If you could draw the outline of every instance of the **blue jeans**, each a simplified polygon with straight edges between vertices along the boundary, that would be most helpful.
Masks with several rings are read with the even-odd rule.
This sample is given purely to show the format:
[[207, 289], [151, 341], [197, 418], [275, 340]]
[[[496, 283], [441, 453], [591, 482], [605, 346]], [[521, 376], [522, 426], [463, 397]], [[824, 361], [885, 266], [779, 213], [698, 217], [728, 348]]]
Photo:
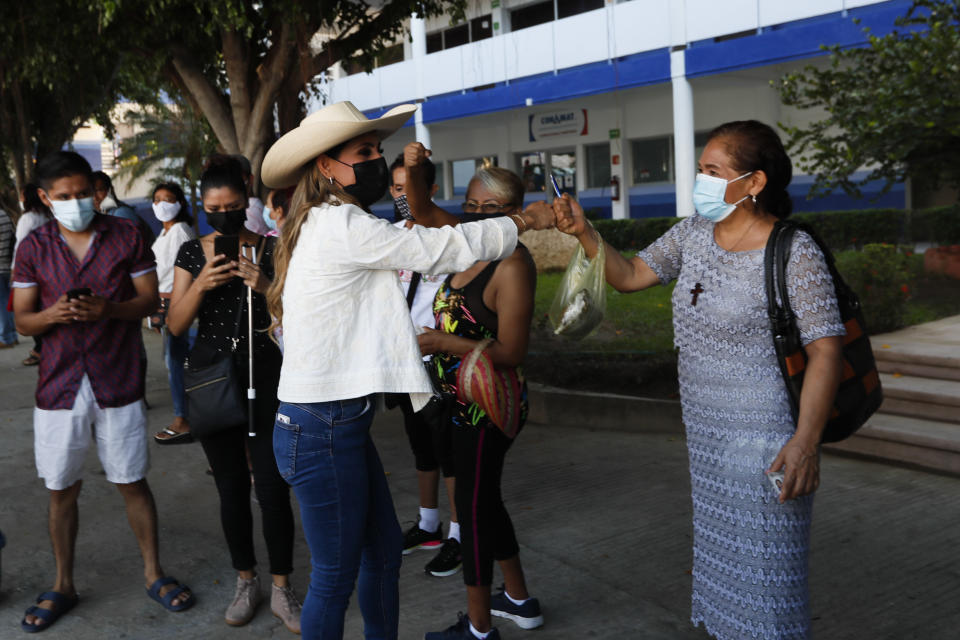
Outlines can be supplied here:
[[358, 600], [364, 623], [364, 636], [369, 640], [395, 640], [398, 636], [399, 592], [398, 585], [403, 539], [381, 462], [369, 432], [374, 413], [371, 400], [364, 398], [305, 404], [280, 403], [274, 431], [274, 452], [280, 473], [293, 488], [299, 502], [306, 539], [311, 552], [312, 570], [310, 584], [301, 615], [302, 637], [306, 640], [340, 640], [343, 636], [344, 616], [354, 584], [358, 583]]
[[174, 412], [175, 417], [188, 418], [183, 375], [184, 363], [190, 348], [189, 335], [176, 336], [164, 329], [166, 345], [165, 361], [168, 372], [168, 380], [171, 392]]
[[7, 304], [10, 294], [10, 274], [0, 274], [0, 342], [7, 344], [12, 344], [17, 341], [17, 334], [14, 322], [14, 317], [12, 312], [7, 311]]

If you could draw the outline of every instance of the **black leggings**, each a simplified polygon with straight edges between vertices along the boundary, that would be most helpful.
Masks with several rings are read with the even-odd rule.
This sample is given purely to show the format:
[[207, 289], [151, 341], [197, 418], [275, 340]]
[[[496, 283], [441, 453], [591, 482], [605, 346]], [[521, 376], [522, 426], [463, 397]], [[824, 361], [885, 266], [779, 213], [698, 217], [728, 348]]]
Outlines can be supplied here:
[[404, 426], [415, 460], [415, 467], [418, 471], [429, 472], [441, 469], [444, 478], [450, 478], [454, 476], [454, 467], [450, 425], [443, 429], [439, 430], [431, 428], [424, 420], [421, 414], [413, 411], [412, 405], [408, 394], [403, 394], [399, 399], [399, 403], [404, 419]]
[[501, 481], [505, 456], [513, 441], [505, 436], [502, 431], [484, 419], [481, 426], [453, 425], [452, 432], [456, 478], [455, 502], [461, 529], [461, 548], [464, 582], [469, 586], [487, 586], [492, 584], [493, 562], [512, 558], [520, 552], [512, 523], [502, 500]]
[[277, 377], [268, 374], [257, 378], [256, 423], [256, 437], [248, 437], [246, 425], [238, 425], [200, 441], [213, 472], [220, 499], [221, 521], [234, 569], [241, 571], [253, 570], [256, 565], [253, 536], [253, 520], [250, 497], [251, 480], [247, 460], [248, 449], [252, 466], [255, 490], [261, 513], [263, 533], [266, 542], [271, 575], [289, 575], [293, 569], [294, 518], [289, 495], [289, 487], [279, 474], [273, 451], [273, 428], [278, 401], [276, 397]]

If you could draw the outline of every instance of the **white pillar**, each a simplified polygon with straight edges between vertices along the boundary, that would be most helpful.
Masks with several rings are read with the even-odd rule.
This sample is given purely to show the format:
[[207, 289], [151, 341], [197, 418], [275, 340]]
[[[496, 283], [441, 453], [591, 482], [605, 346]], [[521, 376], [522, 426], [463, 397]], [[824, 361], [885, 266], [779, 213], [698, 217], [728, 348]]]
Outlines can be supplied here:
[[446, 200], [452, 200], [454, 196], [453, 193], [453, 178], [452, 161], [442, 161], [441, 165], [443, 178], [443, 198]]
[[415, 124], [416, 140], [429, 149], [431, 148], [430, 131], [423, 121], [423, 103], [426, 98], [423, 77], [423, 60], [426, 55], [426, 39], [425, 20], [413, 13], [410, 18], [411, 49], [415, 66], [415, 85], [417, 102], [421, 104], [415, 113]]
[[695, 175], [694, 117], [692, 87], [685, 74], [685, 51], [681, 49], [671, 51], [671, 69], [673, 101], [674, 151], [674, 164], [677, 210], [677, 217], [688, 217], [695, 213], [692, 198]]
[[586, 158], [585, 145], [581, 143], [576, 145], [575, 150], [575, 168], [576, 172], [575, 191], [578, 194], [587, 188], [587, 162]]

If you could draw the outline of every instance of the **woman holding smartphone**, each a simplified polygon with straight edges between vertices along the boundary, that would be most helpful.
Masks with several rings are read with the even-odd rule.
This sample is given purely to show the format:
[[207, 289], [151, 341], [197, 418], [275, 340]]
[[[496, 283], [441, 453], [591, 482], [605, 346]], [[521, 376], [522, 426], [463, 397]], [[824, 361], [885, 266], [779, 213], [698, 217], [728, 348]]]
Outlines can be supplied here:
[[[234, 568], [238, 574], [235, 595], [224, 616], [228, 625], [239, 626], [249, 622], [262, 598], [254, 551], [253, 521], [250, 503], [251, 474], [259, 505], [272, 578], [271, 609], [293, 633], [299, 632], [300, 605], [287, 579], [292, 570], [294, 525], [288, 487], [278, 473], [272, 450], [273, 424], [277, 403], [276, 393], [281, 361], [280, 351], [263, 330], [271, 324], [264, 297], [273, 276], [274, 239], [266, 239], [244, 228], [247, 201], [240, 163], [229, 157], [214, 157], [201, 177], [202, 206], [214, 233], [183, 243], [177, 256], [171, 305], [166, 324], [173, 335], [184, 335], [194, 320], [199, 319], [198, 335], [188, 358], [195, 365], [203, 365], [223, 354], [233, 354], [240, 380], [246, 380], [249, 349], [253, 349], [256, 394], [255, 413], [256, 436], [248, 436], [246, 424], [232, 425], [210, 436], [199, 438], [213, 472], [220, 499], [222, 525]], [[247, 287], [252, 289], [255, 336], [250, 346], [246, 329], [246, 313]], [[241, 254], [244, 247], [256, 256], [256, 262]], [[240, 331], [235, 329], [240, 315]]]
[[302, 614], [303, 638], [342, 639], [344, 612], [359, 575], [358, 596], [366, 639], [398, 638], [398, 580], [403, 538], [379, 457], [369, 433], [373, 417], [372, 393], [409, 393], [414, 411], [423, 408], [433, 391], [422, 362], [413, 325], [405, 322], [397, 333], [395, 320], [409, 315], [396, 271], [406, 269], [427, 273], [459, 272], [480, 260], [495, 260], [513, 254], [520, 230], [553, 226], [553, 212], [546, 206], [499, 219], [437, 229], [401, 229], [369, 213], [369, 207], [384, 195], [390, 178], [379, 142], [401, 127], [415, 111], [415, 105], [401, 105], [371, 121], [348, 102], [332, 104], [307, 117], [269, 149], [262, 167], [263, 182], [274, 189], [297, 185], [275, 256], [276, 277], [268, 293], [271, 313], [284, 328], [285, 353], [278, 392], [281, 401], [274, 433], [274, 448], [278, 467], [297, 495], [314, 570]]

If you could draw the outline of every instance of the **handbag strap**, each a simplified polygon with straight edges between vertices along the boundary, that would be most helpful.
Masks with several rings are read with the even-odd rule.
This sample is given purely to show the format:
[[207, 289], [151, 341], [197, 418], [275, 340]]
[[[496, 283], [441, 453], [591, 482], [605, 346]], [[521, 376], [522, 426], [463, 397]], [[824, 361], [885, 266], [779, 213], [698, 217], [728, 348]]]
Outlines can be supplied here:
[[411, 278], [410, 284], [407, 293], [406, 299], [408, 310], [412, 308], [413, 303], [417, 290], [422, 278], [422, 274], [419, 272], [414, 272]]

